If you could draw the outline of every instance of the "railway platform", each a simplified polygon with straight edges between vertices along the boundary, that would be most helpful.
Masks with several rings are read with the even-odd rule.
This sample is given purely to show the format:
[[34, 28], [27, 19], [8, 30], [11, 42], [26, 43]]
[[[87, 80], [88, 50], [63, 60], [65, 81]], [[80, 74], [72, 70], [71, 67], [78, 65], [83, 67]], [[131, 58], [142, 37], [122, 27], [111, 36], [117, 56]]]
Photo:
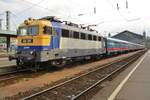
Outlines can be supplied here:
[[[141, 58], [132, 65], [128, 68], [130, 69], [126, 69], [125, 72], [121, 73], [121, 75], [117, 76], [118, 79], [114, 79], [111, 83], [107, 83], [108, 85], [104, 89], [99, 91], [91, 100], [150, 100], [150, 49], [148, 52], [144, 54]], [[110, 89], [111, 88], [113, 89]]]
[[9, 62], [8, 57], [2, 57], [4, 58], [0, 58], [0, 75], [7, 72], [14, 70], [16, 70], [16, 65], [15, 61], [10, 61]]
[[12, 66], [15, 65], [15, 61], [10, 61], [9, 62], [8, 57], [2, 57], [4, 58], [0, 58], [0, 68], [8, 66]]
[[111, 95], [108, 100], [150, 100], [150, 51], [148, 51], [139, 62], [130, 72], [119, 85]]

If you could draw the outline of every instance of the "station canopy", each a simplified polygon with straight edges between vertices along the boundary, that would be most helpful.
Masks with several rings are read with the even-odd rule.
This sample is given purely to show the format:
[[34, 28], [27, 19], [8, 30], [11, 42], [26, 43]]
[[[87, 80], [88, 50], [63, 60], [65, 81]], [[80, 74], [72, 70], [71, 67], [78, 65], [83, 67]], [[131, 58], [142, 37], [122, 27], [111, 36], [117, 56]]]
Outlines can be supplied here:
[[10, 31], [4, 30], [0, 30], [0, 35], [3, 36], [16, 36], [17, 35], [16, 31]]

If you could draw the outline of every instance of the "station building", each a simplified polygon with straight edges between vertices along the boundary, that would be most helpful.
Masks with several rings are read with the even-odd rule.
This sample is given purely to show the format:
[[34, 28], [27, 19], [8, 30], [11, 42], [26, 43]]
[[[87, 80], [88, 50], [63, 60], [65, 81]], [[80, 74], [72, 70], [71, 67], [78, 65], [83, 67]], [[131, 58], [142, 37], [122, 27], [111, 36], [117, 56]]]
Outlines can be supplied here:
[[15, 31], [12, 31], [0, 30], [0, 52], [7, 52], [11, 49], [15, 49], [17, 41], [16, 40], [17, 35]]
[[140, 44], [144, 44], [145, 46], [145, 41], [146, 37], [143, 35], [138, 34], [127, 30], [124, 31], [119, 33], [111, 37], [114, 38], [115, 38], [127, 41]]
[[9, 52], [9, 50], [12, 50], [16, 48], [17, 39], [16, 41], [17, 33], [15, 31], [11, 31], [10, 26], [10, 16], [11, 12], [10, 11], [6, 11], [6, 29], [2, 29], [2, 25], [3, 27], [2, 23], [2, 19], [0, 19], [0, 53], [7, 52]]

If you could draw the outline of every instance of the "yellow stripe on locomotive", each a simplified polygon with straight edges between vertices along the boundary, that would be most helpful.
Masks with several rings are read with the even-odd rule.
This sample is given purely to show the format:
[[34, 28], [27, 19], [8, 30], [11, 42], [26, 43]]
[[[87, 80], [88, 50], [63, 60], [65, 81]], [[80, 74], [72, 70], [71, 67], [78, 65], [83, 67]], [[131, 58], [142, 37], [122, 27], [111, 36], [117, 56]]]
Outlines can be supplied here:
[[38, 35], [36, 36], [20, 36], [17, 38], [18, 42], [18, 46], [49, 46], [50, 45], [51, 37], [50, 35]]
[[[20, 25], [19, 29], [20, 29], [19, 33], [21, 33], [21, 30], [22, 32], [25, 27], [25, 29], [28, 28], [33, 27], [37, 27], [38, 30], [36, 34], [31, 34], [31, 36], [29, 32], [27, 32], [27, 34], [19, 34], [17, 38], [18, 42], [17, 44], [19, 47], [22, 46], [50, 46], [51, 42], [51, 37], [53, 37], [49, 34], [51, 33], [44, 33], [44, 28], [45, 26], [50, 27], [52, 27], [52, 25], [50, 21], [44, 20], [38, 20], [28, 19], [30, 20], [25, 20], [23, 24]], [[51, 31], [54, 33], [56, 33], [54, 29]], [[30, 32], [30, 29], [29, 30]]]

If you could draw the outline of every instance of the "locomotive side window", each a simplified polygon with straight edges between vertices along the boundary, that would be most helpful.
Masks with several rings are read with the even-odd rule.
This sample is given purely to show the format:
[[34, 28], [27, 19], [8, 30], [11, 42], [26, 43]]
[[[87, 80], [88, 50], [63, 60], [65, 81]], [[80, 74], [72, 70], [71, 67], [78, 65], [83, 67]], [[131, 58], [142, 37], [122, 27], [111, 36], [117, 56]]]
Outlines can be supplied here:
[[79, 32], [74, 31], [73, 34], [73, 38], [79, 39]]
[[101, 41], [101, 37], [98, 37], [98, 41]]
[[69, 30], [63, 29], [62, 30], [62, 37], [69, 37]]
[[81, 39], [86, 39], [86, 37], [85, 33], [81, 33]]
[[92, 35], [90, 34], [88, 34], [88, 40], [92, 40]]
[[46, 26], [44, 28], [44, 34], [52, 34], [52, 27]]
[[97, 36], [94, 35], [93, 38], [94, 42], [95, 41], [97, 40]]

